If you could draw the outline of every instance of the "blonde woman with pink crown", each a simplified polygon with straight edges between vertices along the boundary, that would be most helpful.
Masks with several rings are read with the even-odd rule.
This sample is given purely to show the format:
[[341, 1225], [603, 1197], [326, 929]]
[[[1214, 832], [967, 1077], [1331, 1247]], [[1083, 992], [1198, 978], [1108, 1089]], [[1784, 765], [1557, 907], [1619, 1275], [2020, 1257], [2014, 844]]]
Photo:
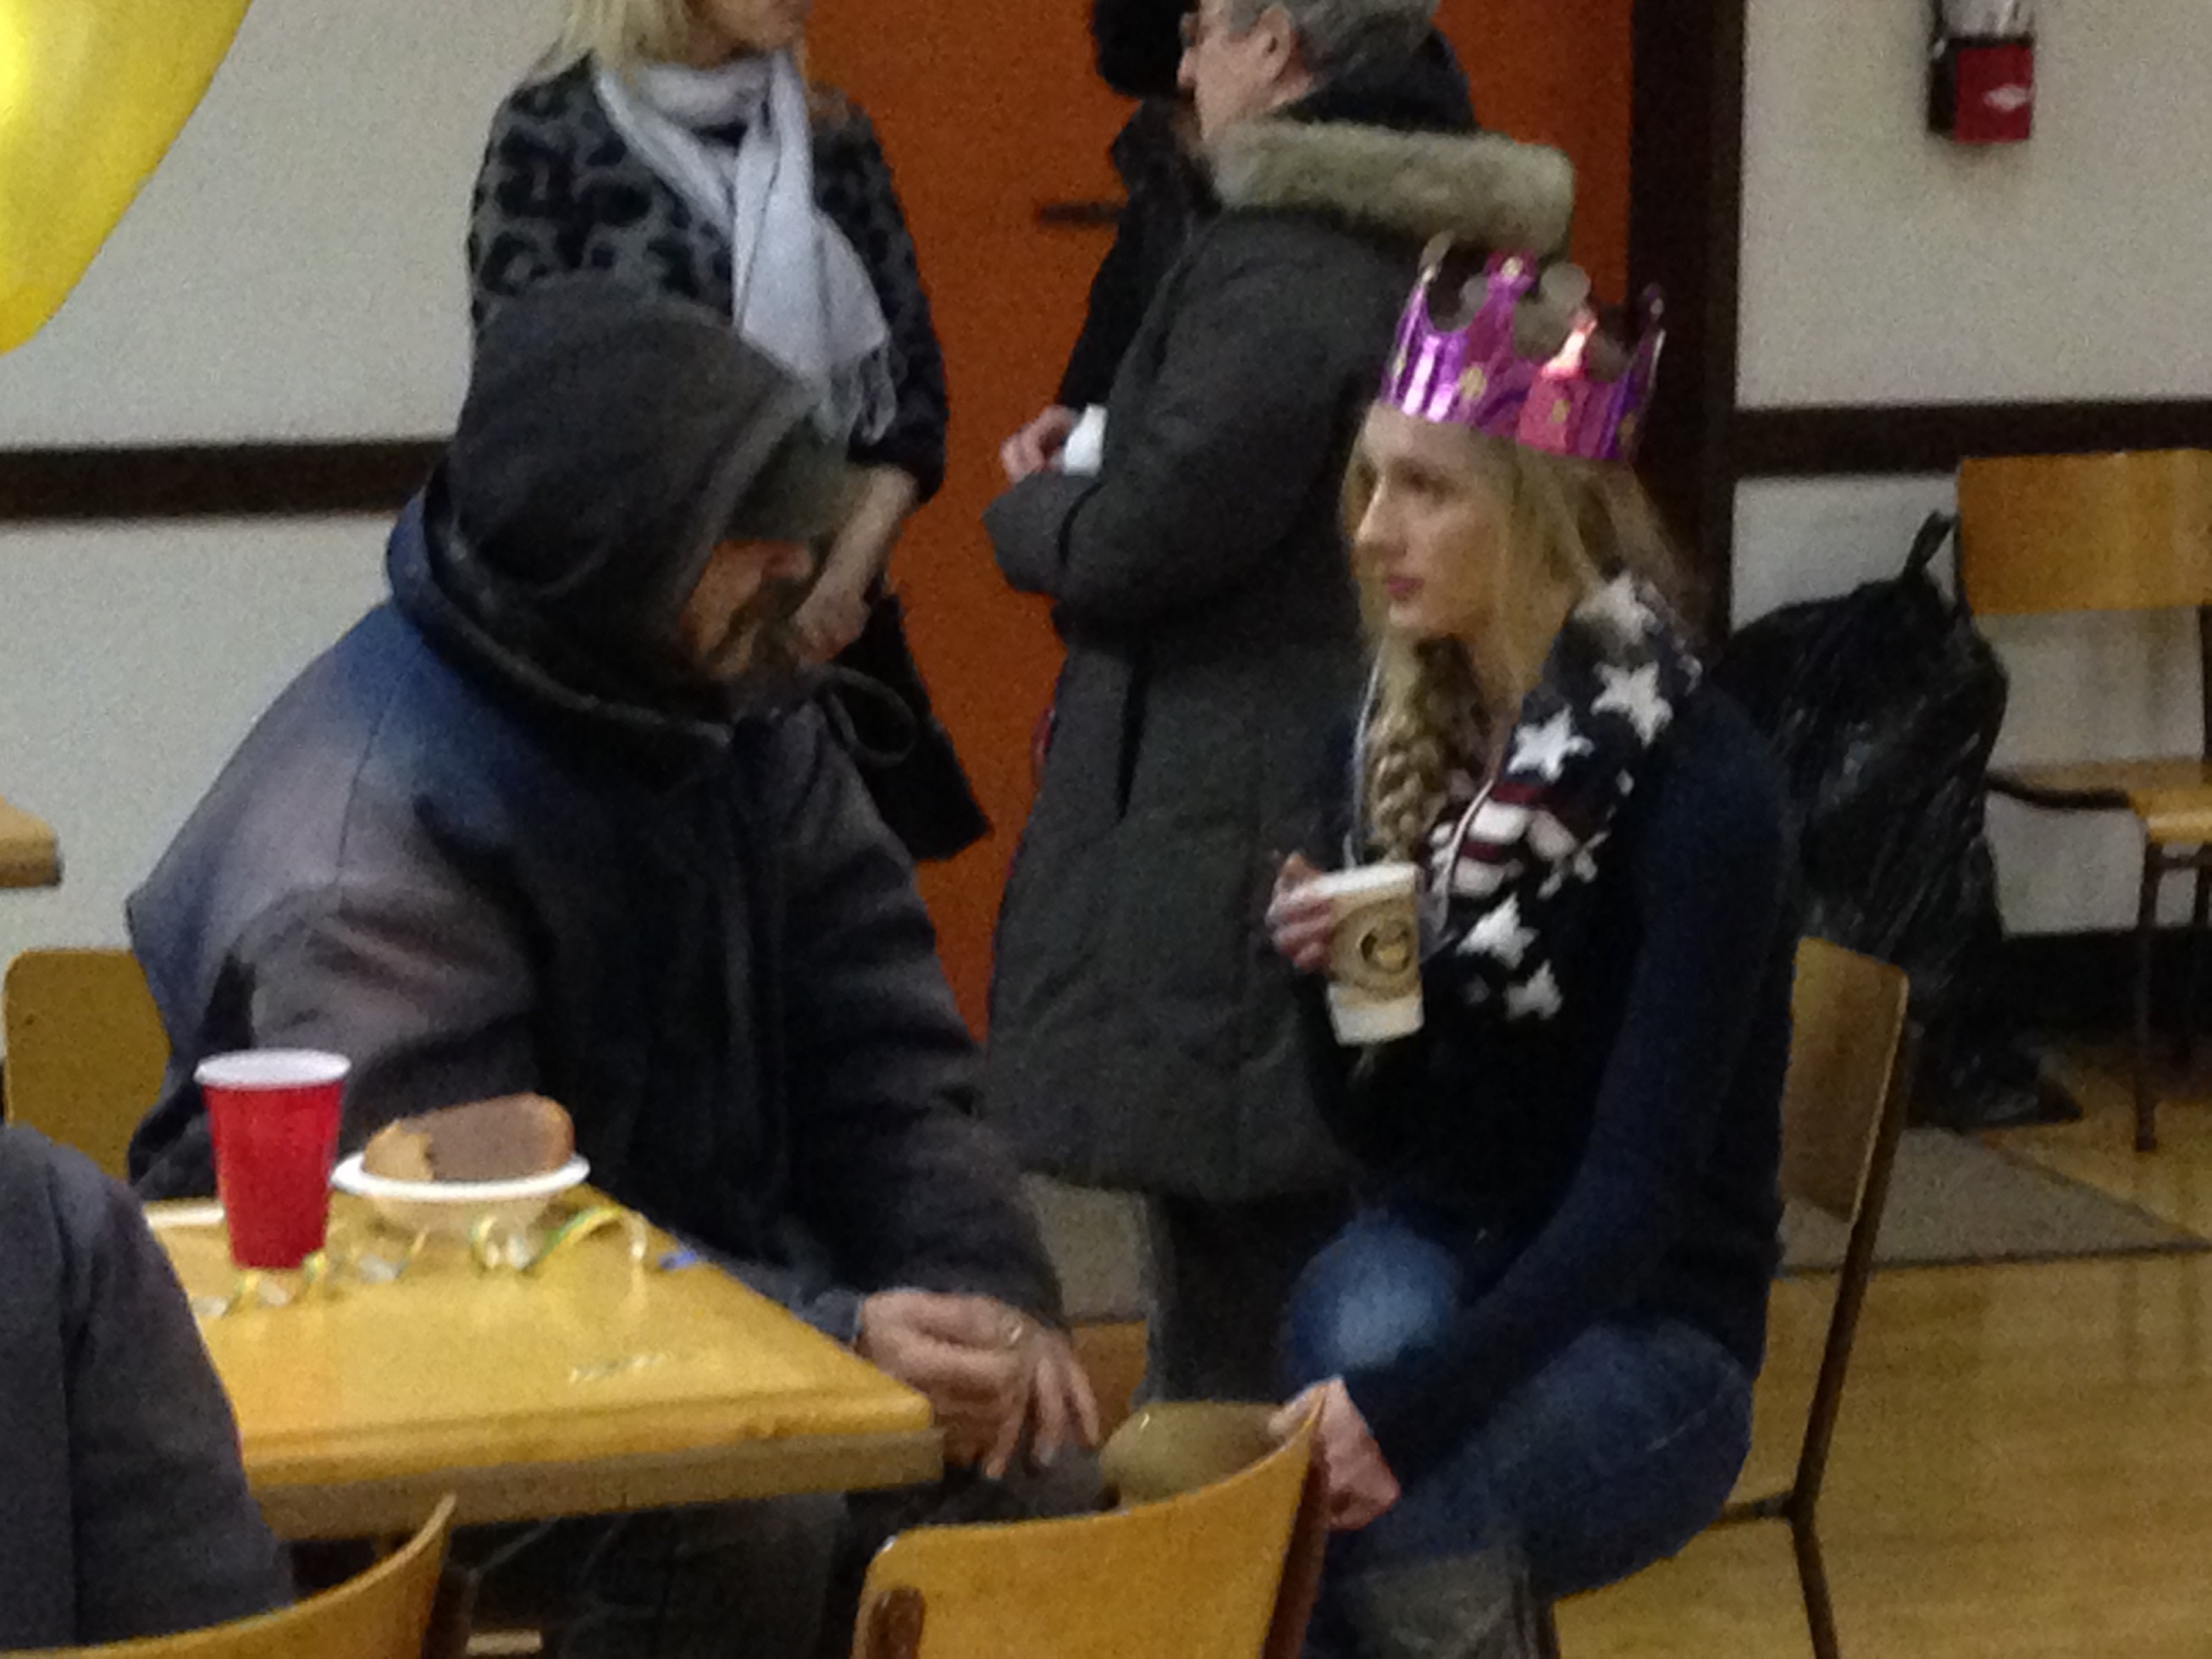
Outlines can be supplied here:
[[1285, 862], [1269, 917], [1275, 946], [1310, 984], [1310, 1045], [1331, 1128], [1359, 1165], [1360, 1209], [1291, 1291], [1284, 1378], [1300, 1409], [1318, 1408], [1336, 1539], [1311, 1653], [1494, 1659], [1524, 1652], [1535, 1604], [1619, 1578], [1678, 1548], [1719, 1512], [1746, 1454], [1777, 1241], [1779, 1116], [1796, 933], [1794, 858], [1777, 770], [1747, 719], [1701, 675], [1669, 550], [1628, 464], [1650, 398], [1660, 338], [1656, 301], [1622, 342], [1601, 331], [1581, 275], [1520, 254], [1473, 260], [1435, 248], [1406, 312], [1381, 392], [1360, 428], [1345, 498], [1373, 657], [1345, 791], [1342, 861], [1417, 866], [1421, 1023], [1414, 1034], [1355, 1048], [1338, 1044], [1318, 1004], [1330, 913], [1304, 858]]

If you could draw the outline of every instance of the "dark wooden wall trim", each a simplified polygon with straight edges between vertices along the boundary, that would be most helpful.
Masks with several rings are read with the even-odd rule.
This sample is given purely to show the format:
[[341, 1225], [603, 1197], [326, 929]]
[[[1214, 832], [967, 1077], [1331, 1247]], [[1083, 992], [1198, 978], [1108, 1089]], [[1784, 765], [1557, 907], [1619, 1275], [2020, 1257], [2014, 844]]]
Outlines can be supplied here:
[[1832, 406], [1736, 410], [1730, 423], [1730, 469], [1736, 477], [1947, 474], [1969, 456], [2079, 453], [2212, 446], [2212, 399], [2135, 402], [2006, 403], [1890, 406]]
[[1641, 470], [1661, 509], [1691, 552], [1715, 622], [1726, 617], [1731, 586], [1735, 480], [1728, 460], [1736, 393], [1746, 0], [1639, 0], [1633, 9], [1629, 269], [1633, 289], [1657, 283], [1667, 295], [1669, 337]]
[[428, 438], [345, 442], [0, 451], [0, 521], [20, 521], [386, 514], [398, 508], [420, 486], [442, 449], [442, 440]]

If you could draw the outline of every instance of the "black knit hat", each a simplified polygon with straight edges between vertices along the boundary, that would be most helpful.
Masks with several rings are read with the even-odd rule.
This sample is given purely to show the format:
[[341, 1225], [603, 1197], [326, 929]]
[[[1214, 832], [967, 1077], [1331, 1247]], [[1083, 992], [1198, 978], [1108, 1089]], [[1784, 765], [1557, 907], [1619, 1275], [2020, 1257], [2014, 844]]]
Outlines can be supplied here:
[[715, 542], [731, 537], [810, 541], [835, 529], [842, 511], [847, 471], [842, 452], [814, 431], [806, 388], [737, 336], [726, 319], [702, 308], [591, 276], [546, 282], [500, 307], [484, 328], [446, 468], [447, 488], [458, 526], [478, 560], [540, 614], [574, 636], [641, 646], [667, 637]]
[[1099, 76], [1115, 90], [1132, 98], [1162, 97], [1176, 95], [1182, 49], [1180, 32], [1182, 17], [1194, 6], [1195, 0], [1092, 0], [1091, 24]]

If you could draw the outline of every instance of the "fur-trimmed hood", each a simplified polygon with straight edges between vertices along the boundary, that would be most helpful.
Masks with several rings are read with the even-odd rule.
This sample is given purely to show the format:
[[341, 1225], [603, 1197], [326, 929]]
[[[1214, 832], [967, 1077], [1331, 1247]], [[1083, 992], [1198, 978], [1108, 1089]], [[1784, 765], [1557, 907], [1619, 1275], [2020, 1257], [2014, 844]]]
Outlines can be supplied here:
[[1566, 246], [1573, 205], [1574, 171], [1569, 158], [1556, 149], [1483, 133], [1412, 132], [1346, 122], [1267, 118], [1235, 127], [1212, 147], [1209, 161], [1215, 189], [1224, 210], [1324, 211], [1358, 224], [1421, 240], [1445, 233], [1482, 246], [1553, 254]]

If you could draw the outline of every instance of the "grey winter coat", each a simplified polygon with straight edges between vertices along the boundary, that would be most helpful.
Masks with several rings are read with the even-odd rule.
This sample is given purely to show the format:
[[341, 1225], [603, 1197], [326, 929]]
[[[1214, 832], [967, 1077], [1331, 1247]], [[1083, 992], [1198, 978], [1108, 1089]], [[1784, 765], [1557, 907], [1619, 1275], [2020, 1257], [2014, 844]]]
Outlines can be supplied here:
[[970, 1115], [974, 1062], [908, 862], [813, 708], [756, 714], [729, 723], [659, 714], [577, 693], [499, 643], [452, 601], [450, 565], [418, 502], [395, 532], [389, 562], [395, 594], [301, 674], [263, 719], [129, 907], [132, 937], [173, 1047], [162, 1098], [133, 1139], [133, 1173], [155, 1195], [212, 1190], [210, 1143], [191, 1071], [206, 1054], [252, 1045], [329, 1048], [353, 1059], [341, 1144], [350, 1151], [395, 1116], [518, 1090], [544, 1091], [568, 1107], [595, 1185], [731, 1260], [748, 1279], [842, 1340], [853, 1337], [860, 1293], [897, 1285], [988, 1294], [1052, 1317], [1058, 1291], [1005, 1152]]
[[1342, 1180], [1342, 1166], [1314, 1106], [1291, 975], [1267, 945], [1261, 914], [1281, 856], [1315, 840], [1328, 777], [1324, 735], [1348, 717], [1360, 675], [1357, 607], [1339, 526], [1341, 477], [1425, 241], [1444, 229], [1480, 245], [1555, 248], [1565, 234], [1572, 174], [1564, 157], [1490, 136], [1385, 130], [1349, 89], [1234, 132], [1212, 159], [1223, 209], [1165, 281], [1122, 364], [1110, 398], [1103, 470], [1096, 478], [1041, 474], [1007, 490], [986, 515], [1000, 565], [1014, 587], [1050, 597], [1067, 650], [1042, 786], [1012, 872], [1000, 921], [986, 1105], [1029, 1165], [1079, 1182], [1230, 1201], [1323, 1188]]
[[[340, 1143], [349, 1151], [394, 1117], [514, 1091], [541, 1090], [568, 1107], [595, 1185], [718, 1253], [825, 1331], [849, 1339], [862, 1293], [895, 1286], [991, 1295], [1049, 1318], [1057, 1291], [1006, 1152], [972, 1119], [975, 1055], [942, 972], [911, 867], [801, 687], [763, 661], [728, 684], [685, 672], [678, 617], [726, 534], [756, 534], [732, 509], [799, 494], [785, 469], [808, 409], [806, 393], [708, 312], [600, 277], [540, 283], [489, 319], [447, 457], [393, 532], [386, 564], [393, 594], [296, 678], [248, 737], [128, 908], [132, 939], [173, 1045], [162, 1098], [133, 1139], [131, 1168], [149, 1193], [210, 1189], [210, 1143], [191, 1068], [206, 1054], [250, 1045], [329, 1048], [352, 1059]], [[805, 514], [787, 499], [775, 520], [801, 538]]]
[[75, 1152], [55, 1147], [28, 1129], [0, 1127], [0, 1651], [99, 1644], [178, 1632], [267, 1611], [289, 1599], [284, 1559], [246, 1488], [232, 1413], [201, 1343], [181, 1287], [130, 1194]]

